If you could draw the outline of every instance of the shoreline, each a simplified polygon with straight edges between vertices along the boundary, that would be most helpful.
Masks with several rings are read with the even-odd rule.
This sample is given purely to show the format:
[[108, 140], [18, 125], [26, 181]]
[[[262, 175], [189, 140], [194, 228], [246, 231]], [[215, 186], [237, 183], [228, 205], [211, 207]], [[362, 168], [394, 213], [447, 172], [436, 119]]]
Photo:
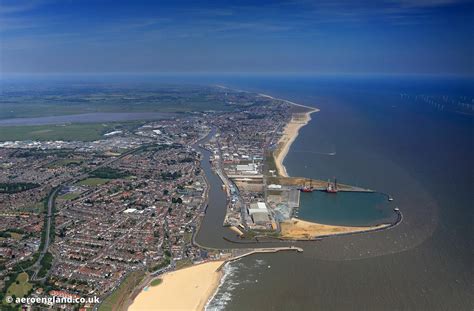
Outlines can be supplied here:
[[274, 151], [273, 154], [275, 160], [275, 164], [277, 168], [278, 174], [283, 177], [290, 177], [287, 172], [286, 168], [283, 163], [289, 151], [291, 146], [298, 136], [300, 129], [308, 124], [312, 119], [310, 114], [321, 111], [317, 108], [311, 107], [295, 103], [291, 101], [275, 98], [269, 95], [263, 94], [257, 94], [260, 96], [282, 101], [291, 105], [305, 108], [310, 110], [303, 113], [293, 113], [290, 121], [286, 124], [281, 137], [278, 142], [277, 150]]
[[[223, 272], [221, 268], [227, 261], [222, 260], [210, 261], [194, 265], [181, 269], [167, 272], [154, 278], [151, 278], [128, 307], [127, 310], [131, 311], [152, 310], [166, 310], [175, 309], [200, 311], [204, 309], [209, 300], [213, 296], [220, 284], [223, 276]], [[149, 284], [156, 279], [161, 279], [162, 283], [154, 287]]]
[[284, 239], [291, 240], [306, 240], [310, 241], [318, 238], [352, 234], [375, 231], [389, 228], [395, 224], [389, 223], [381, 223], [376, 225], [366, 226], [350, 226], [330, 225], [294, 218], [281, 223], [282, 229], [282, 235], [284, 235]]
[[[215, 296], [224, 279], [225, 275], [223, 269], [225, 264], [241, 257], [237, 255], [237, 258], [215, 261], [210, 261], [181, 269], [168, 272], [156, 277], [150, 279], [135, 298], [126, 310], [135, 311], [143, 310], [143, 307], [155, 310], [181, 309], [192, 310], [205, 310], [206, 306], [210, 303]], [[284, 99], [276, 98], [266, 94], [258, 93], [257, 95], [286, 103], [293, 106], [304, 108], [307, 111], [296, 112], [292, 112], [290, 121], [284, 127], [283, 133], [278, 142], [277, 149], [273, 151], [273, 156], [278, 173], [282, 177], [289, 177], [283, 162], [289, 152], [291, 146], [298, 136], [301, 128], [308, 124], [311, 120], [311, 114], [320, 111], [319, 109], [295, 103]], [[151, 281], [158, 278], [163, 280], [162, 284], [155, 287], [149, 285]], [[318, 226], [322, 226], [326, 229], [331, 226], [314, 223], [307, 223]], [[382, 229], [385, 225], [375, 227], [370, 229], [375, 230]], [[355, 232], [338, 232], [338, 234], [354, 233]], [[362, 232], [368, 228], [356, 228]], [[297, 238], [302, 232], [297, 233], [293, 238]], [[323, 236], [328, 233], [324, 229]], [[207, 270], [205, 266], [212, 266]], [[162, 299], [156, 299], [162, 295]], [[184, 293], [186, 298], [182, 299]], [[223, 88], [228, 88], [221, 86], [217, 86]]]
[[[292, 113], [292, 118], [289, 123], [286, 124], [283, 134], [278, 143], [284, 143], [278, 155], [277, 156], [273, 153], [278, 172], [279, 175], [283, 177], [290, 177], [287, 172], [286, 168], [283, 164], [284, 159], [287, 155], [292, 144], [296, 139], [299, 133], [299, 130], [306, 125], [311, 121], [311, 114], [320, 111], [320, 109], [296, 103], [285, 99], [274, 97], [270, 95], [263, 93], [256, 93], [258, 96], [280, 101], [295, 106], [305, 108], [310, 110], [308, 112], [298, 114], [304, 114], [304, 118], [303, 122], [299, 121], [299, 122], [294, 121], [294, 115], [299, 113]], [[227, 89], [237, 91], [239, 92], [252, 93], [251, 91], [236, 89], [221, 85], [216, 84], [215, 86], [222, 89]], [[288, 136], [288, 140], [284, 142], [283, 139], [286, 134]], [[290, 125], [295, 125], [294, 128], [291, 128]], [[287, 130], [290, 128], [292, 130]]]

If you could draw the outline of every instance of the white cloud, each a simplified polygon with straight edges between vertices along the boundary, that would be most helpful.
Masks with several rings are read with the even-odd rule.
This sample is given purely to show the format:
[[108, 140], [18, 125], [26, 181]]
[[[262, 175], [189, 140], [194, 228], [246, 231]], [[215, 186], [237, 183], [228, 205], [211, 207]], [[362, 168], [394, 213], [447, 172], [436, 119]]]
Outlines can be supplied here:
[[20, 0], [16, 0], [10, 1], [6, 0], [2, 0], [0, 3], [0, 14], [5, 14], [3, 15], [10, 14], [19, 13], [32, 10], [49, 2], [51, 1], [43, 0], [25, 0], [27, 1]]

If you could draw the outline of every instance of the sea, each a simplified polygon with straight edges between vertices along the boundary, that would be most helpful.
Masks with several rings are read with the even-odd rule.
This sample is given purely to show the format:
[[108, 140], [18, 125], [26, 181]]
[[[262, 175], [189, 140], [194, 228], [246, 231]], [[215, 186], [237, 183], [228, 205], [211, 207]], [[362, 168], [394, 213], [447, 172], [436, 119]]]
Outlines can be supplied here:
[[[290, 175], [321, 179], [332, 179], [389, 194], [395, 199], [392, 203], [403, 212], [402, 224], [388, 230], [349, 236], [333, 237], [317, 242], [298, 243], [305, 251], [250, 256], [226, 266], [223, 280], [216, 294], [207, 306], [209, 310], [474, 310], [473, 274], [474, 178], [474, 82], [472, 78], [428, 76], [315, 76], [308, 75], [272, 76], [241, 76], [223, 77], [219, 82], [236, 88], [268, 94], [320, 109], [308, 125], [302, 128], [284, 163]], [[324, 222], [333, 220], [320, 218]]]
[[[401, 224], [387, 230], [353, 235], [326, 238], [321, 241], [301, 242], [294, 245], [304, 248], [303, 253], [289, 252], [254, 255], [226, 264], [220, 287], [207, 305], [208, 310], [474, 310], [474, 241], [474, 79], [470, 77], [447, 76], [323, 75], [255, 75], [247, 74], [197, 75], [180, 75], [132, 77], [135, 82], [144, 79], [150, 82], [214, 84], [271, 95], [320, 109], [306, 126], [301, 129], [284, 162], [289, 175], [326, 180], [336, 178], [339, 182], [375, 190], [393, 197], [392, 206], [398, 207], [404, 216]], [[216, 189], [196, 240], [202, 245], [214, 247], [238, 247], [223, 240], [222, 222], [225, 211], [221, 189]], [[325, 213], [306, 216], [322, 222], [337, 222], [339, 212], [332, 210]], [[99, 82], [111, 77], [94, 77], [86, 80]], [[369, 220], [356, 213], [354, 217], [362, 223]], [[127, 82], [131, 77], [124, 77], [119, 81]], [[342, 212], [351, 206], [346, 202]]]

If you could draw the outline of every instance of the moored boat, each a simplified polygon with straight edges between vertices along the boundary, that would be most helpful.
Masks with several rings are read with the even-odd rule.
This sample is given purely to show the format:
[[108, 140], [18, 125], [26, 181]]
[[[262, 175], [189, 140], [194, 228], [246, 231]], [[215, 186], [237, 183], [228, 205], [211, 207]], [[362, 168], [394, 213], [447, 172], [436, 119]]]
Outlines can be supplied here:
[[329, 193], [336, 193], [338, 192], [337, 185], [337, 181], [338, 180], [334, 179], [334, 183], [331, 183], [329, 180], [326, 188], [326, 192]]

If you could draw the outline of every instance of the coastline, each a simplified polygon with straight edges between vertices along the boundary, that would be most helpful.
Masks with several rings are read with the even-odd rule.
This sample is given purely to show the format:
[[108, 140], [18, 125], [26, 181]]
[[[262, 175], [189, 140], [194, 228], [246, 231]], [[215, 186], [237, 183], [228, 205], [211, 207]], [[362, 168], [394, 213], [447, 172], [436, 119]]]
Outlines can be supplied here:
[[[208, 304], [212, 301], [225, 278], [225, 274], [222, 268], [225, 263], [238, 259], [243, 256], [240, 255], [229, 259], [217, 261], [213, 261], [195, 265], [182, 269], [168, 272], [155, 278], [163, 279], [163, 283], [155, 287], [149, 286], [151, 279], [146, 283], [148, 286], [141, 285], [141, 290], [127, 310], [138, 311], [146, 309], [161, 310], [177, 309], [188, 310], [204, 310]], [[310, 122], [312, 113], [321, 111], [316, 108], [310, 107], [264, 94], [257, 95], [286, 103], [292, 106], [289, 110], [291, 118], [284, 126], [283, 132], [277, 144], [277, 148], [272, 152], [278, 174], [281, 177], [290, 178], [283, 163], [293, 143], [299, 135], [299, 130]], [[280, 240], [293, 241], [313, 241], [325, 237], [339, 235], [343, 235], [381, 230], [389, 228], [393, 224], [380, 224], [372, 226], [362, 227], [336, 226], [321, 224], [293, 218], [282, 225], [285, 232], [284, 237]], [[350, 191], [373, 191], [366, 189], [358, 188]], [[272, 248], [261, 248], [266, 251], [273, 252]], [[238, 235], [242, 234], [239, 229], [235, 228]], [[260, 250], [249, 253], [265, 252]], [[206, 248], [206, 247], [196, 243], [199, 247]]]
[[[274, 153], [274, 158], [278, 173], [282, 177], [290, 177], [287, 172], [286, 168], [283, 163], [284, 160], [287, 155], [292, 144], [296, 139], [299, 133], [299, 130], [306, 125], [311, 121], [311, 114], [320, 111], [320, 109], [296, 103], [292, 101], [274, 97], [270, 95], [262, 93], [257, 93], [257, 95], [263, 97], [284, 102], [293, 106], [304, 108], [309, 110], [308, 111], [299, 113], [292, 113], [292, 117], [289, 123], [285, 127], [283, 134], [278, 143], [278, 149]], [[216, 87], [224, 89], [231, 89], [231, 88], [221, 85], [215, 85]], [[242, 90], [236, 89], [232, 89], [241, 92], [250, 93], [249, 91]], [[298, 114], [299, 121], [294, 117]], [[275, 153], [279, 153], [276, 156]]]
[[308, 240], [312, 240], [316, 238], [340, 235], [344, 235], [356, 233], [369, 232], [388, 228], [393, 225], [386, 223], [370, 226], [348, 226], [330, 225], [312, 222], [294, 218], [291, 219], [281, 223], [282, 231], [282, 236], [286, 239]]
[[129, 311], [156, 310], [191, 310], [200, 311], [204, 309], [210, 297], [212, 297], [219, 285], [223, 274], [220, 268], [226, 262], [221, 260], [219, 261], [211, 261], [195, 265], [178, 270], [168, 272], [156, 278], [162, 279], [162, 283], [156, 286], [147, 285], [137, 296], [128, 308]]
[[264, 94], [260, 94], [258, 95], [276, 100], [280, 100], [291, 105], [304, 108], [309, 109], [309, 111], [300, 113], [294, 112], [289, 123], [287, 123], [283, 131], [283, 134], [278, 142], [278, 146], [274, 153], [275, 164], [277, 168], [278, 174], [283, 177], [289, 177], [286, 168], [283, 163], [289, 151], [291, 146], [296, 139], [299, 134], [300, 129], [306, 125], [311, 121], [311, 114], [320, 111], [319, 109], [299, 104], [286, 100], [275, 98], [271, 96]]

